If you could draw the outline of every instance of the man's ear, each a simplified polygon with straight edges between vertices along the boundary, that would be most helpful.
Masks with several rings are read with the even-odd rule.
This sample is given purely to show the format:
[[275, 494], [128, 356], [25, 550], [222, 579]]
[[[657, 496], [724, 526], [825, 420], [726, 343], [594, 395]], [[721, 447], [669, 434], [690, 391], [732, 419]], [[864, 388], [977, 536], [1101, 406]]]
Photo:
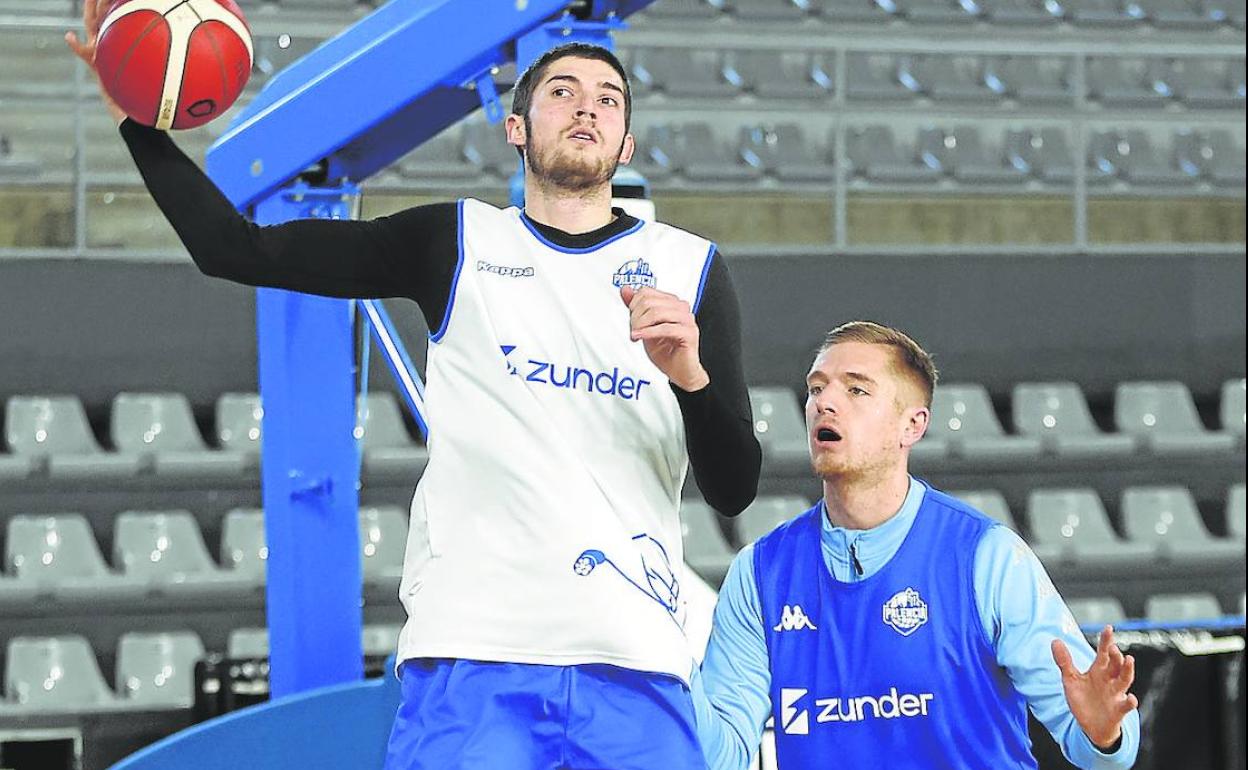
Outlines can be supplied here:
[[620, 165], [627, 165], [633, 156], [636, 149], [634, 136], [630, 133], [626, 133], [624, 139], [619, 160]]
[[514, 113], [507, 115], [504, 122], [506, 139], [508, 144], [519, 147], [524, 147], [527, 140], [527, 136], [525, 130], [525, 123], [523, 117]]
[[931, 415], [929, 408], [922, 406], [908, 408], [902, 413], [905, 420], [901, 437], [901, 445], [907, 448], [911, 447], [923, 437], [930, 424]]

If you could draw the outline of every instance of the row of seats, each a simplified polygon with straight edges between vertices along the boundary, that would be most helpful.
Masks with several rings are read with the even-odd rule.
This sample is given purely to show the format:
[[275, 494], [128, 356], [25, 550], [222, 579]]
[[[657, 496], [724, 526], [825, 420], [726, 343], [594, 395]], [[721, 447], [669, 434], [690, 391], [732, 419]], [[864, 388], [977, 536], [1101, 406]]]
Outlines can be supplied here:
[[[117, 643], [114, 686], [110, 689], [103, 676], [95, 653], [86, 638], [76, 635], [49, 637], [16, 637], [8, 640], [4, 673], [4, 700], [0, 701], [0, 716], [9, 716], [48, 713], [186, 709], [194, 704], [195, 667], [207, 652], [201, 638], [193, 631], [124, 634]], [[226, 655], [232, 659], [263, 658], [268, 657], [268, 635], [265, 629], [236, 629], [229, 634]], [[396, 625], [364, 626], [362, 640], [364, 655], [383, 657], [395, 652], [400, 627]]]
[[[1245, 557], [1245, 486], [1241, 483], [1229, 489], [1224, 511], [1225, 536], [1213, 536], [1205, 525], [1189, 490], [1183, 487], [1130, 487], [1123, 492], [1120, 505], [1122, 537], [1116, 531], [1100, 497], [1091, 489], [1037, 489], [1029, 493], [1025, 529], [1021, 526], [1023, 520], [1013, 514], [1001, 493], [994, 490], [958, 491], [954, 495], [1027, 538], [1039, 558], [1054, 572], [1072, 568], [1097, 567], [1120, 570], [1184, 568], [1199, 564], [1232, 571]], [[687, 501], [681, 509], [686, 561], [698, 572], [714, 582], [721, 580], [737, 551], [812, 505], [800, 497], [761, 497], [736, 519], [724, 520], [703, 502]]]
[[[219, 397], [215, 406], [215, 446], [211, 450], [201, 435], [185, 395], [173, 393], [121, 393], [112, 402], [109, 436], [117, 451], [104, 451], [95, 439], [80, 400], [73, 396], [13, 396], [6, 402], [4, 436], [10, 455], [0, 454], [0, 480], [49, 475], [55, 478], [114, 478], [145, 474], [206, 479], [233, 479], [258, 475], [263, 413], [258, 394], [228, 393]], [[358, 402], [355, 436], [361, 442], [364, 474], [404, 474], [413, 478], [427, 463], [427, 451], [410, 437], [394, 394], [375, 391]]]
[[[1011, 400], [1012, 420], [1016, 433], [1007, 435], [984, 386], [976, 384], [940, 384], [933, 395], [932, 420], [925, 437], [912, 450], [912, 458], [919, 464], [951, 457], [985, 464], [1006, 463], [1022, 464], [1046, 455], [1078, 460], [1128, 457], [1141, 452], [1159, 455], [1225, 454], [1245, 447], [1245, 382], [1243, 378], [1227, 381], [1222, 388], [1219, 431], [1210, 431], [1204, 426], [1189, 390], [1180, 382], [1147, 382], [1121, 383], [1116, 390], [1113, 416], [1115, 432], [1107, 433], [1098, 428], [1079, 385], [1070, 382], [1022, 383], [1014, 387]], [[803, 411], [792, 391], [784, 388], [754, 387], [749, 390], [757, 434], [767, 463], [775, 468], [805, 470], [808, 465], [808, 442]]]
[[[929, 54], [850, 52], [846, 58], [846, 98], [855, 101], [905, 101], [921, 97], [964, 104], [994, 105], [1009, 100], [1026, 105], [1071, 105], [1080, 94], [1073, 77], [1074, 61], [1070, 56]], [[640, 96], [655, 92], [682, 99], [730, 99], [745, 94], [771, 99], [825, 99], [835, 92], [835, 54], [804, 51], [751, 50], [747, 51], [696, 50], [683, 48], [622, 49], [634, 93]], [[1173, 58], [1089, 57], [1086, 68], [1086, 99], [1106, 107], [1157, 108], [1179, 105], [1194, 109], [1242, 109], [1245, 102], [1245, 66], [1243, 58]]]
[[[151, 595], [175, 597], [246, 593], [264, 585], [268, 555], [262, 510], [237, 508], [226, 513], [221, 530], [219, 562], [210, 555], [196, 517], [187, 510], [119, 512], [113, 524], [111, 565], [106, 563], [87, 519], [79, 513], [15, 515], [7, 520], [4, 551], [4, 573], [0, 573], [0, 602], [14, 603], [43, 596], [67, 600], [88, 600], [101, 596], [136, 598]], [[366, 585], [396, 585], [401, 575], [407, 531], [407, 515], [400, 507], [362, 507], [359, 512], [361, 569]]]
[[709, 22], [751, 24], [763, 23], [789, 24], [818, 21], [834, 24], [849, 22], [867, 23], [900, 20], [916, 24], [964, 25], [980, 21], [1005, 25], [1033, 25], [1066, 22], [1080, 27], [1129, 29], [1149, 25], [1162, 29], [1208, 30], [1223, 26], [1244, 29], [1245, 12], [1243, 0], [660, 0], [645, 11], [645, 17], [663, 23], [696, 20]]

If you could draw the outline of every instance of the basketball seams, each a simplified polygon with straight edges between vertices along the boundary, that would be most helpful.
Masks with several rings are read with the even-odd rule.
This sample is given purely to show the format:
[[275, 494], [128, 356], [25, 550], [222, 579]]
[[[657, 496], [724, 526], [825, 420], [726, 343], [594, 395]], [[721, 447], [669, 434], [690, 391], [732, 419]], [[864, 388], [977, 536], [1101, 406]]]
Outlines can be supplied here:
[[166, 20], [170, 27], [170, 48], [159, 110], [155, 127], [161, 130], [167, 130], [172, 127], [178, 113], [177, 107], [184, 77], [186, 60], [191, 35], [200, 22], [199, 17], [190, 7], [186, 7], [186, 13], [180, 12], [183, 2], [169, 12]]
[[193, 8], [202, 21], [217, 21], [223, 23], [233, 31], [243, 43], [247, 51], [249, 60], [249, 70], [254, 60], [254, 52], [250, 32], [245, 22], [238, 16], [222, 5], [212, 0], [208, 2], [197, 2], [190, 0]]
[[150, 11], [158, 14], [163, 17], [174, 8], [187, 0], [127, 0], [129, 1], [110, 12], [105, 19], [97, 34], [97, 40], [104, 35], [105, 31], [120, 19], [137, 12], [144, 11]]
[[[144, 40], [156, 27], [165, 20], [161, 17], [156, 17], [150, 21], [140, 34], [136, 36], [134, 41], [121, 57], [114, 73], [116, 77], [122, 77], [126, 67], [137, 49]], [[160, 105], [158, 104], [153, 120], [158, 119], [159, 115]]]

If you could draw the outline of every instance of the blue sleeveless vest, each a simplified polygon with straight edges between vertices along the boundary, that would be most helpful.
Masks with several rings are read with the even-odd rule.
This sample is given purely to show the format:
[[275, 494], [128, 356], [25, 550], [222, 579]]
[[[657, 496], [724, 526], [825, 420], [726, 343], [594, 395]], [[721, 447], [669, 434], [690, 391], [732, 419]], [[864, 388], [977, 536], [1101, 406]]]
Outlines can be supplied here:
[[841, 583], [830, 575], [821, 555], [821, 504], [792, 520], [755, 543], [754, 562], [771, 670], [771, 692], [779, 769], [802, 770], [827, 767], [901, 770], [1038, 768], [1030, 752], [1025, 701], [996, 662], [991, 642], [984, 633], [974, 597], [973, 572], [977, 544], [993, 522], [955, 499], [928, 488], [910, 531], [897, 553], [879, 572], [858, 583]]

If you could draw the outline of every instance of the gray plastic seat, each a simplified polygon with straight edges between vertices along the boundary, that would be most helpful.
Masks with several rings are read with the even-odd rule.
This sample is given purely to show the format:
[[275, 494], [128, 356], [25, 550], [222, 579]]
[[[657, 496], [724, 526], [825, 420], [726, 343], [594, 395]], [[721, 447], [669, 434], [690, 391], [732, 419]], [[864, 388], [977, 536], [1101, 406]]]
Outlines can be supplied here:
[[1245, 103], [1243, 62], [1234, 63], [1219, 59], [1183, 58], [1171, 61], [1165, 77], [1173, 92], [1174, 96], [1188, 106], [1197, 109], [1242, 109]]
[[833, 70], [828, 60], [806, 51], [753, 50], [736, 53], [733, 58], [735, 68], [742, 78], [746, 88], [760, 98], [816, 100], [828, 98], [834, 91]]
[[1208, 132], [1208, 144], [1212, 166], [1210, 174], [1215, 185], [1237, 189], [1243, 189], [1245, 182], [1245, 153], [1243, 147], [1236, 143], [1230, 132], [1224, 129], [1213, 129]]
[[685, 561], [695, 572], [714, 586], [720, 585], [736, 553], [725, 539], [722, 529], [717, 522], [717, 514], [703, 501], [683, 501], [681, 507], [681, 522]]
[[1166, 594], [1151, 596], [1146, 600], [1145, 615], [1148, 620], [1163, 623], [1179, 623], [1209, 620], [1222, 617], [1223, 613], [1215, 595], [1203, 592], [1179, 594]]
[[1021, 531], [1002, 493], [996, 490], [963, 490], [950, 492], [950, 494], [1005, 526], [1016, 532]]
[[8, 641], [5, 665], [5, 689], [7, 700], [25, 713], [86, 713], [113, 710], [117, 700], [107, 686], [101, 674], [96, 657], [86, 639], [76, 634], [54, 637], [14, 637]]
[[251, 580], [244, 576], [224, 572], [218, 568], [209, 555], [199, 528], [190, 512], [183, 510], [162, 511], [126, 511], [117, 515], [114, 528], [113, 561], [125, 575], [146, 582], [150, 591], [177, 595], [241, 591], [250, 586]]
[[1153, 150], [1146, 134], [1135, 129], [1124, 133], [1113, 130], [1093, 132], [1090, 144], [1090, 161], [1108, 175], [1118, 177], [1133, 184], [1148, 186], [1159, 185], [1186, 186], [1193, 180], [1190, 176], [1158, 157]]
[[362, 633], [362, 644], [364, 656], [372, 657], [384, 657], [395, 653], [397, 649], [402, 626], [398, 624], [372, 624], [363, 626]]
[[752, 503], [734, 520], [737, 536], [742, 545], [747, 545], [773, 530], [780, 524], [805, 512], [812, 506], [807, 499], [795, 496], [760, 496]]
[[11, 396], [6, 403], [5, 428], [6, 443], [14, 455], [36, 459], [39, 464], [46, 463], [48, 473], [55, 478], [78, 479], [110, 479], [133, 476], [139, 471], [138, 457], [103, 452], [93, 436], [81, 402], [75, 396]]
[[895, 4], [889, 3], [881, 4], [872, 0], [811, 0], [812, 9], [819, 18], [830, 24], [837, 24], [845, 22], [862, 23], [887, 23], [895, 14]]
[[194, 671], [196, 663], [205, 655], [201, 639], [193, 631], [169, 633], [127, 633], [120, 638], [117, 646], [116, 691], [120, 699], [118, 707], [134, 709], [188, 709], [194, 704]]
[[1226, 130], [1205, 131], [1200, 129], [1179, 128], [1173, 136], [1175, 160], [1178, 168], [1193, 179], [1199, 178], [1220, 187], [1242, 188], [1245, 183], [1244, 153], [1235, 149], [1235, 144]]
[[1222, 385], [1219, 411], [1220, 421], [1222, 430], [1239, 437], [1239, 442], [1243, 443], [1246, 430], [1248, 426], [1248, 405], [1246, 405], [1246, 379], [1242, 378], [1228, 380]]
[[225, 450], [209, 452], [194, 421], [188, 399], [180, 393], [121, 393], [113, 399], [111, 414], [111, 436], [120, 453], [142, 456], [152, 463], [159, 475], [195, 477], [234, 478], [243, 473], [247, 461], [242, 453]]
[[1206, 12], [1223, 24], [1228, 24], [1241, 31], [1245, 30], [1245, 0], [1204, 0]]
[[501, 127], [482, 120], [470, 120], [463, 125], [462, 155], [475, 172], [491, 174], [495, 177], [504, 180], [510, 179], [519, 169], [520, 159], [515, 147], [507, 143]]
[[1122, 569], [1137, 568], [1152, 561], [1158, 553], [1155, 543], [1123, 542], [1112, 529], [1101, 500], [1092, 489], [1043, 489], [1031, 491], [1028, 498], [1027, 515], [1035, 554], [1048, 565], [1073, 566], [1102, 570], [1119, 574]]
[[1146, 18], [1157, 28], [1166, 29], [1212, 30], [1218, 26], [1219, 22], [1215, 17], [1204, 10], [1201, 3], [1190, 0], [1139, 0], [1139, 4], [1142, 8]]
[[475, 167], [465, 162], [462, 152], [462, 140], [459, 129], [453, 126], [426, 141], [404, 157], [398, 164], [398, 171], [404, 177], [415, 180], [439, 180], [464, 181], [476, 178], [478, 172]]
[[357, 399], [357, 419], [356, 438], [362, 440], [363, 472], [366, 477], [381, 475], [401, 477], [408, 480], [416, 478], [423, 470], [428, 461], [428, 453], [426, 449], [412, 440], [407, 430], [395, 395], [388, 391], [370, 391], [366, 398]]
[[1047, 450], [1061, 457], [1088, 459], [1127, 456], [1136, 451], [1136, 441], [1131, 435], [1103, 433], [1094, 422], [1083, 394], [1078, 385], [1072, 382], [1048, 382], [1044, 383], [1021, 383], [1014, 386], [1012, 397], [1013, 423], [1021, 434], [1040, 438]]
[[1157, 486], [1153, 487], [1132, 487], [1124, 490], [1121, 506], [1124, 530], [1128, 538], [1134, 541], [1155, 543], [1163, 557], [1188, 569], [1197, 566], [1218, 565], [1223, 566], [1242, 565], [1245, 557], [1244, 542], [1231, 539], [1214, 539], [1205, 527], [1189, 490], [1184, 487]]
[[748, 22], [766, 22], [799, 23], [806, 18], [810, 10], [808, 0], [730, 0], [729, 6], [734, 15], [740, 20]]
[[994, 25], [1013, 24], [1032, 26], [1056, 23], [1060, 17], [1060, 7], [1054, 6], [1059, 12], [1056, 16], [1043, 0], [989, 0], [985, 5], [985, 13]]
[[721, 15], [723, 3], [719, 0], [659, 0], [651, 5], [647, 6], [644, 12], [645, 17], [654, 19], [691, 20], [700, 20], [707, 21], [716, 19]]
[[1059, 0], [1064, 9], [1066, 18], [1078, 26], [1111, 27], [1127, 27], [1135, 25], [1140, 21], [1140, 17], [1128, 14], [1119, 0]]
[[1078, 624], [1082, 627], [1102, 627], [1106, 624], [1116, 624], [1126, 619], [1125, 612], [1121, 603], [1117, 598], [1111, 597], [1072, 598], [1065, 603]]
[[263, 428], [263, 407], [258, 393], [224, 393], [216, 400], [215, 411], [216, 436], [220, 447], [225, 450], [240, 453], [244, 456], [247, 470], [258, 470], [262, 450]]
[[223, 522], [221, 540], [221, 561], [225, 569], [241, 577], [246, 577], [251, 584], [259, 587], [266, 581], [268, 552], [263, 509], [233, 509], [226, 514]]
[[393, 583], [396, 587], [401, 577], [408, 529], [407, 515], [401, 508], [393, 506], [363, 507], [359, 510], [360, 525], [360, 539], [362, 574], [366, 583]]
[[1060, 58], [1029, 56], [1006, 56], [1002, 57], [990, 57], [984, 64], [983, 76], [985, 85], [996, 94], [1009, 97], [1026, 104], [1070, 104], [1074, 97], [1067, 60]]
[[691, 121], [682, 126], [683, 164], [683, 174], [691, 180], [706, 182], [746, 182], [756, 180], [762, 175], [761, 159], [748, 157], [733, 151], [717, 140], [709, 123], [702, 121]]
[[729, 81], [720, 53], [714, 50], [679, 48], [648, 48], [639, 50], [633, 54], [631, 75], [649, 90], [657, 90], [674, 97], [701, 99], [706, 98], [728, 99], [739, 94], [740, 84]]
[[1162, 454], [1221, 454], [1233, 451], [1236, 439], [1228, 433], [1213, 433], [1206, 430], [1201, 422], [1190, 392], [1182, 382], [1130, 382], [1117, 385], [1114, 408], [1115, 428], [1120, 432], [1137, 436], [1151, 451]]
[[875, 182], [888, 183], [930, 182], [941, 177], [941, 170], [920, 163], [915, 153], [896, 145], [891, 128], [877, 125], [854, 129], [849, 133], [847, 152], [850, 163], [855, 173]]
[[750, 387], [748, 391], [754, 420], [754, 432], [762, 450], [765, 465], [769, 470], [793, 473], [805, 473], [810, 467], [809, 444], [804, 414], [791, 390], [781, 387]]
[[810, 142], [797, 124], [788, 123], [775, 126], [765, 126], [741, 127], [738, 144], [741, 152], [754, 152], [763, 168], [783, 181], [802, 183], [829, 183], [835, 178], [835, 168], [831, 159], [831, 152], [818, 149]]
[[5, 542], [5, 570], [18, 583], [36, 587], [39, 593], [68, 601], [92, 602], [105, 598], [137, 597], [143, 590], [142, 582], [112, 572], [105, 563], [86, 518], [77, 512], [40, 515], [17, 515], [8, 520]]
[[903, 84], [899, 78], [899, 62], [896, 56], [889, 54], [876, 54], [852, 52], [847, 55], [846, 94], [852, 100], [892, 101], [913, 99], [917, 92]]
[[900, 12], [908, 20], [917, 24], [973, 24], [982, 14], [981, 5], [973, 0], [900, 0]]
[[637, 148], [630, 166], [636, 170], [652, 182], [662, 181], [670, 177], [679, 170], [680, 156], [679, 142], [676, 128], [668, 123], [649, 126], [637, 142]]
[[1147, 61], [1139, 59], [1122, 59], [1116, 58], [1094, 58], [1089, 60], [1087, 71], [1089, 98], [1106, 105], [1122, 107], [1163, 107], [1169, 99], [1169, 93], [1164, 89], [1158, 91], [1151, 76], [1153, 72]]
[[953, 453], [965, 459], [986, 464], [1017, 463], [1038, 458], [1041, 453], [1041, 442], [1033, 437], [1007, 435], [998, 420], [986, 390], [981, 384], [939, 384], [933, 395], [931, 423], [927, 432], [934, 438], [947, 441]]
[[990, 104], [1000, 101], [1000, 95], [989, 88], [984, 78], [983, 61], [977, 56], [953, 56], [945, 54], [931, 54], [902, 57], [897, 68], [902, 84], [914, 84], [909, 86], [937, 101]]
[[[1025, 181], [1028, 175], [1027, 171], [1011, 163], [1008, 157], [1000, 148], [985, 146], [977, 128], [967, 125], [954, 128], [946, 138], [947, 156], [955, 178], [962, 182], [988, 184], [1016, 184]], [[952, 138], [952, 147], [947, 141]]]
[[[1035, 176], [1048, 183], [1066, 186], [1073, 184], [1075, 173], [1075, 156], [1064, 129], [1057, 127], [1043, 127], [1037, 131], [1032, 129], [1012, 129], [1007, 132], [1004, 152], [1010, 163], [1021, 168], [1026, 167]], [[1103, 182], [1110, 178], [1112, 174], [1095, 167], [1089, 167], [1086, 177], [1088, 184]]]
[[231, 630], [227, 637], [227, 657], [231, 659], [263, 659], [269, 657], [269, 636], [267, 628], [242, 628]]
[[1229, 490], [1225, 509], [1226, 527], [1229, 536], [1243, 542], [1248, 534], [1248, 524], [1246, 524], [1246, 501], [1245, 484], [1241, 482], [1234, 485]]

